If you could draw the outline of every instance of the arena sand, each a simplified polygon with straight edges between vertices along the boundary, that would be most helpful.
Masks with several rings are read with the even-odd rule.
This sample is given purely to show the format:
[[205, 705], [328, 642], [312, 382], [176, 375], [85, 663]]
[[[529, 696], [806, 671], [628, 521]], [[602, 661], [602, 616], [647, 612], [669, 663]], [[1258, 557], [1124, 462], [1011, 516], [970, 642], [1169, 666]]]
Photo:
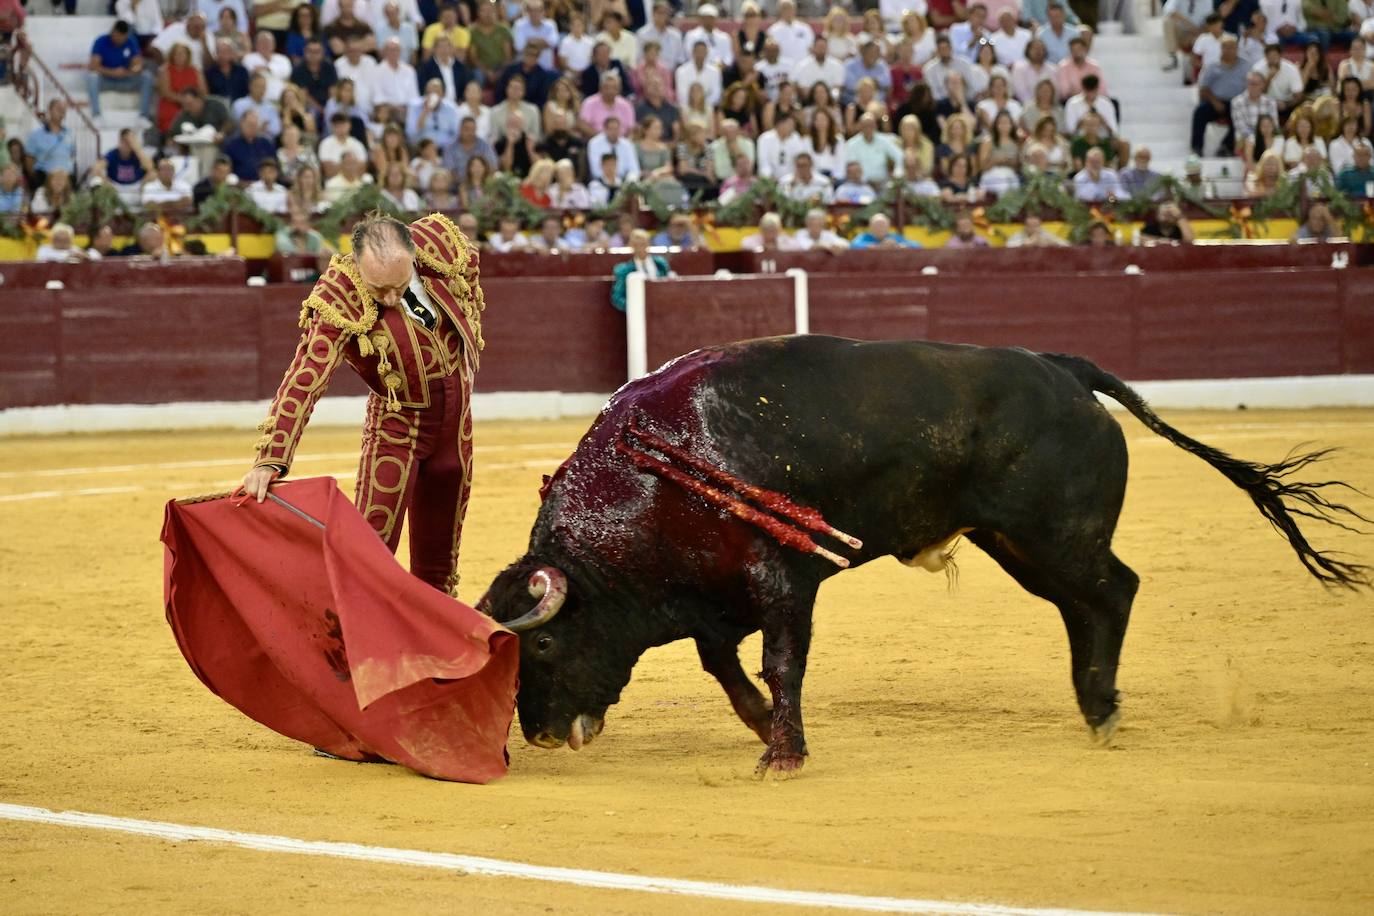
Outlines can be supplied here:
[[[1032, 905], [1196, 913], [1371, 913], [1374, 897], [1374, 599], [1323, 591], [1242, 495], [1211, 469], [1125, 419], [1133, 472], [1115, 549], [1143, 577], [1120, 672], [1125, 721], [1110, 751], [1090, 747], [1070, 689], [1065, 635], [1056, 610], [1023, 592], [972, 546], [962, 549], [958, 585], [886, 560], [838, 577], [822, 588], [805, 700], [811, 757], [800, 779], [774, 785], [751, 778], [761, 747], [738, 721], [686, 642], [648, 653], [598, 741], [580, 753], [531, 749], [513, 732], [511, 775], [487, 788], [433, 782], [396, 767], [329, 762], [249, 721], [202, 688], [180, 657], [162, 616], [160, 525], [165, 499], [227, 488], [242, 472], [251, 432], [8, 439], [0, 451], [0, 620], [0, 801], [317, 839], [474, 854], [543, 864], [812, 890]], [[162, 841], [0, 821], [0, 909], [8, 913], [99, 912], [751, 912], [754, 907]], [[527, 541], [540, 477], [568, 453], [587, 422], [479, 425], [476, 487], [463, 548], [464, 596], [471, 601]], [[1170, 413], [1181, 429], [1244, 457], [1271, 461], [1305, 439], [1347, 447], [1320, 473], [1374, 490], [1374, 413], [1353, 411]], [[307, 436], [297, 476], [332, 473], [351, 488], [357, 431], [314, 429]], [[1313, 524], [1314, 540], [1374, 562], [1374, 540]], [[757, 637], [743, 647], [748, 670], [758, 668]]]

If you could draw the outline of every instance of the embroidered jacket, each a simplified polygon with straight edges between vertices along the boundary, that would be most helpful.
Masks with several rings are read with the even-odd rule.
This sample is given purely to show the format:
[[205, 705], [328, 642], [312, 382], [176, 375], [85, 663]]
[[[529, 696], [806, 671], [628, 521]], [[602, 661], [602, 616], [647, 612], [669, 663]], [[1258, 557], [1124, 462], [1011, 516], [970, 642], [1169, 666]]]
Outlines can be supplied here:
[[410, 319], [402, 310], [381, 306], [369, 295], [358, 276], [352, 255], [336, 256], [303, 303], [299, 321], [303, 331], [294, 357], [276, 394], [269, 415], [258, 428], [264, 434], [258, 443], [256, 465], [289, 469], [297, 445], [312, 410], [340, 362], [347, 361], [374, 393], [385, 400], [386, 410], [429, 407], [431, 381], [462, 371], [469, 383], [478, 368], [480, 350], [485, 346], [479, 323], [484, 304], [479, 282], [478, 251], [446, 216], [432, 213], [409, 225], [415, 248], [415, 269], [427, 293], [440, 312], [433, 331]]

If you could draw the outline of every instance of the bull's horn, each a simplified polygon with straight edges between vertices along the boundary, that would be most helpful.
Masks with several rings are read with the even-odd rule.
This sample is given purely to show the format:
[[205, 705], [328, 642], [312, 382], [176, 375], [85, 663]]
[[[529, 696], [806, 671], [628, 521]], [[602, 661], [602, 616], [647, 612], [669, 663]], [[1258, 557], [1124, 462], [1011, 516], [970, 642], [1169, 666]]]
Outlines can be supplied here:
[[541, 567], [532, 574], [529, 581], [529, 591], [532, 597], [539, 599], [535, 607], [524, 615], [514, 620], [503, 624], [506, 628], [517, 633], [531, 630], [548, 622], [559, 612], [566, 598], [567, 592], [567, 580], [564, 572], [552, 567]]

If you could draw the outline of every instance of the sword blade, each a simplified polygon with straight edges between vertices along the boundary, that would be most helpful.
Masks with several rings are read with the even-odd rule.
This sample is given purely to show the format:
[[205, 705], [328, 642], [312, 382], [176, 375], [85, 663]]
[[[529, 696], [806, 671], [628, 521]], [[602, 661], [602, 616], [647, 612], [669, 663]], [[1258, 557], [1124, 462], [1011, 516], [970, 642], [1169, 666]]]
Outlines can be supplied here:
[[290, 512], [323, 530], [326, 527], [324, 523], [276, 495], [269, 490], [266, 495], [268, 499], [278, 504]]

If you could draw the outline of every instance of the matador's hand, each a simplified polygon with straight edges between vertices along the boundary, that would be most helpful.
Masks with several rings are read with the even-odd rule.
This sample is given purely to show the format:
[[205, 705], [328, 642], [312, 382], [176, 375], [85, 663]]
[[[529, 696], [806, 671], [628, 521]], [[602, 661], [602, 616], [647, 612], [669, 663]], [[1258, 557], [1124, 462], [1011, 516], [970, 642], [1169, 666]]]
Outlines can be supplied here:
[[270, 484], [280, 475], [277, 469], [272, 467], [261, 466], [252, 468], [244, 477], [240, 487], [245, 494], [253, 498], [260, 503], [264, 501]]

